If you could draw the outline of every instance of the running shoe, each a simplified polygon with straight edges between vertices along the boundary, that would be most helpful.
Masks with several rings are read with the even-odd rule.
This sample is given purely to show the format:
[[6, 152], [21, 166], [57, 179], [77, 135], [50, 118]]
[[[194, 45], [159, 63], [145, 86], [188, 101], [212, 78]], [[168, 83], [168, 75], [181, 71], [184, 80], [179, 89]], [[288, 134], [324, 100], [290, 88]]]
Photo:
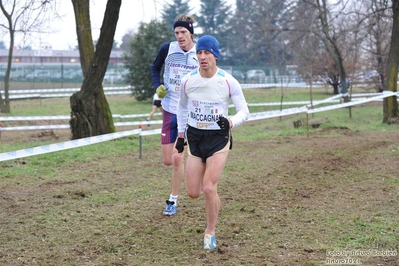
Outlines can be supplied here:
[[216, 240], [215, 236], [214, 236], [210, 234], [205, 234], [204, 239], [204, 243], [203, 245], [204, 249], [215, 249], [216, 247]]
[[163, 215], [167, 216], [171, 216], [176, 215], [177, 209], [177, 208], [174, 201], [172, 201], [166, 200], [166, 207], [164, 211], [163, 210]]

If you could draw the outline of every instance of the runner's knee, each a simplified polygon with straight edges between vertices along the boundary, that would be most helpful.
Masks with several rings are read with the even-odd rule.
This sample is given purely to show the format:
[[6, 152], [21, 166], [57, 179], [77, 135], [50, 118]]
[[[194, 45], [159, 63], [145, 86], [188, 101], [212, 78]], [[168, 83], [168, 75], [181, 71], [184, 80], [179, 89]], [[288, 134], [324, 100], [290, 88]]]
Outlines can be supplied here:
[[204, 185], [203, 190], [205, 198], [209, 198], [216, 194], [216, 187], [212, 185]]
[[195, 189], [191, 189], [186, 187], [186, 189], [187, 193], [190, 198], [198, 198], [201, 194], [201, 190]]

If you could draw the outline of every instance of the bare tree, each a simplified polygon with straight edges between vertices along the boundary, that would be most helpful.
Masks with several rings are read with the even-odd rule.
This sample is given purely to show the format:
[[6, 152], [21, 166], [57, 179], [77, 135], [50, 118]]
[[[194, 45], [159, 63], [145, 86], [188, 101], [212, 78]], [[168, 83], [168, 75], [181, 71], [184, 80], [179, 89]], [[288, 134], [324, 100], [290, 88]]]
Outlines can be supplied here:
[[347, 77], [351, 79], [351, 83], [355, 83], [359, 82], [357, 76], [364, 64], [365, 57], [362, 49], [362, 45], [365, 41], [368, 34], [366, 23], [366, 17], [368, 16], [367, 9], [363, 1], [346, 1], [342, 3], [343, 7], [341, 10], [341, 17], [342, 23], [337, 23], [338, 32], [341, 35], [339, 44], [344, 57], [344, 66], [346, 70]]
[[21, 33], [25, 35], [31, 32], [38, 31], [46, 18], [45, 13], [47, 12], [50, 1], [34, 0], [27, 0], [23, 1], [19, 0], [14, 0], [8, 1], [4, 0], [0, 0], [0, 8], [5, 18], [6, 23], [0, 25], [0, 27], [6, 29], [9, 35], [9, 48], [7, 66], [4, 79], [5, 90], [4, 91], [4, 101], [0, 92], [0, 111], [3, 113], [9, 113], [10, 111], [9, 88], [10, 90], [10, 76], [12, 65], [12, 61], [15, 38], [15, 34]]
[[[357, 10], [361, 7], [355, 3], [349, 4], [351, 2], [343, 0], [337, 1], [333, 4], [328, 4], [328, 0], [306, 0], [304, 1], [296, 1], [293, 6], [293, 19], [287, 23], [287, 29], [290, 33], [287, 38], [290, 44], [291, 54], [295, 62], [299, 65], [298, 72], [306, 81], [323, 81], [332, 86], [334, 95], [339, 93], [339, 85], [342, 84], [344, 96], [348, 90], [346, 82], [348, 70], [352, 75], [362, 66], [358, 63], [359, 59], [359, 46], [362, 42], [361, 37], [364, 31], [362, 25], [359, 21], [359, 13]], [[347, 102], [349, 97], [344, 97]]]
[[334, 89], [334, 91], [338, 89], [339, 82], [338, 77], [338, 72], [335, 63], [327, 53], [320, 47], [322, 44], [318, 40], [315, 34], [310, 33], [306, 34], [301, 33], [302, 36], [298, 36], [299, 38], [292, 40], [290, 48], [294, 57], [293, 61], [298, 65], [297, 72], [310, 86], [310, 105], [313, 106], [313, 99], [312, 90], [314, 81], [324, 82], [330, 84]]
[[367, 39], [364, 43], [362, 50], [370, 55], [367, 67], [369, 69], [376, 70], [378, 74], [378, 77], [373, 77], [373, 82], [376, 84], [377, 90], [381, 92], [383, 90], [385, 73], [385, 69], [387, 62], [391, 36], [390, 36], [392, 29], [392, 10], [387, 5], [387, 1], [383, 0], [369, 0], [364, 2], [370, 12], [365, 20], [367, 32]]
[[317, 20], [318, 12], [313, 6], [305, 2], [301, 2], [296, 6], [292, 21], [287, 25], [290, 30], [290, 34], [288, 36], [290, 52], [293, 56], [293, 61], [298, 66], [297, 73], [312, 87], [313, 81], [324, 82], [332, 86], [334, 92], [338, 92], [339, 78], [338, 70], [336, 65], [329, 54], [327, 53], [320, 36]]
[[84, 75], [84, 79], [80, 91], [76, 92], [70, 97], [71, 115], [70, 123], [72, 136], [72, 139], [76, 139], [115, 132], [112, 116], [109, 106], [104, 93], [102, 83], [107, 67], [114, 40], [115, 31], [119, 17], [119, 12], [121, 5], [121, 0], [108, 0], [101, 28], [100, 35], [95, 50], [93, 45], [89, 12], [90, 8], [89, 6], [90, 0], [72, 0], [75, 16], [82, 71]]
[[[333, 16], [332, 17], [330, 12], [331, 8], [327, 6], [327, 0], [316, 0], [314, 5], [318, 13], [318, 18], [321, 31], [320, 37], [325, 46], [326, 50], [336, 64], [338, 69], [340, 82], [344, 91], [341, 91], [345, 94], [347, 93], [348, 89], [346, 85], [346, 71], [344, 65], [344, 60], [342, 50], [339, 45], [339, 40], [340, 35], [335, 27]], [[349, 97], [345, 96], [344, 99], [345, 101], [349, 101]], [[337, 91], [333, 93], [338, 93]]]

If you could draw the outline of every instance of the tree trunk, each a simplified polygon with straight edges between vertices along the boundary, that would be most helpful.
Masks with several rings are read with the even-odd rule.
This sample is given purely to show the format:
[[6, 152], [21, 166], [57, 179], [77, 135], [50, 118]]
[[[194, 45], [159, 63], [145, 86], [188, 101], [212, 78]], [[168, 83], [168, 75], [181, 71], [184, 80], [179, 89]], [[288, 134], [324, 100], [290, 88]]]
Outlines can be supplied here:
[[91, 61], [94, 56], [94, 48], [91, 29], [90, 12], [90, 4], [88, 0], [72, 0], [73, 5], [74, 9], [76, 28], [80, 58], [80, 62], [83, 74], [83, 77], [86, 77], [88, 73]]
[[[397, 92], [397, 82], [399, 59], [399, 0], [392, 0], [393, 17], [393, 21], [391, 38], [390, 47], [386, 69], [386, 75], [384, 85], [384, 91], [388, 91]], [[389, 124], [396, 121], [397, 123], [399, 118], [397, 98], [396, 96], [392, 96], [384, 99], [383, 104], [383, 123]]]
[[76, 139], [115, 132], [112, 116], [109, 106], [104, 93], [102, 83], [107, 67], [112, 47], [121, 4], [121, 0], [108, 0], [99, 38], [94, 54], [94, 49], [92, 40], [89, 13], [89, 0], [72, 0], [74, 7], [82, 70], [84, 75], [84, 78], [81, 90], [75, 93], [70, 97], [71, 115], [70, 123], [72, 136], [72, 139]]
[[[344, 97], [343, 96], [344, 102], [348, 102], [350, 100], [347, 94], [348, 90], [346, 83], [346, 73], [345, 68], [343, 62], [343, 58], [342, 53], [338, 45], [336, 38], [330, 34], [330, 24], [328, 17], [327, 0], [322, 0], [316, 2], [319, 14], [319, 19], [321, 24], [321, 28], [322, 34], [321, 39], [325, 46], [327, 51], [336, 64], [338, 68], [339, 74], [339, 80], [342, 85]], [[334, 94], [338, 94], [338, 87], [333, 86], [334, 90]]]
[[[10, 40], [8, 53], [7, 66], [4, 78], [4, 101], [1, 92], [0, 95], [0, 112], [3, 113], [10, 113], [11, 110], [10, 107], [9, 91], [10, 85], [10, 76], [12, 65], [13, 50], [15, 38], [15, 30], [13, 26], [12, 19], [12, 14], [10, 14], [6, 11], [4, 7], [3, 2], [1, 2], [0, 5], [2, 12], [6, 19], [8, 24], [8, 29], [10, 36]], [[15, 3], [14, 6], [15, 8]]]
[[[10, 80], [10, 76], [12, 65], [13, 48], [9, 48], [8, 54], [7, 67], [4, 78], [4, 87], [5, 85], [4, 94], [4, 101], [0, 92], [0, 112], [3, 113], [10, 113], [10, 101], [9, 96]], [[14, 38], [13, 29], [9, 31], [13, 33], [11, 34], [10, 35], [10, 44], [13, 45], [14, 43]], [[12, 47], [14, 46], [9, 46]]]
[[339, 76], [333, 75], [334, 76], [330, 76], [328, 83], [333, 87], [333, 94], [335, 95], [339, 94]]

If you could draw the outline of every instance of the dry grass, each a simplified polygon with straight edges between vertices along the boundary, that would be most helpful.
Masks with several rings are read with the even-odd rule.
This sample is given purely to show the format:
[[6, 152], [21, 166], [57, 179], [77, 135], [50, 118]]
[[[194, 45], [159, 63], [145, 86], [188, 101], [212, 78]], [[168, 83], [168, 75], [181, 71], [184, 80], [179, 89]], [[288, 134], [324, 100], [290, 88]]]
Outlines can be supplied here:
[[[220, 183], [219, 189], [222, 205], [217, 228], [218, 249], [212, 252], [202, 250], [205, 219], [203, 196], [196, 200], [188, 198], [182, 189], [178, 215], [174, 217], [163, 217], [164, 200], [169, 193], [171, 169], [161, 165], [161, 153], [157, 138], [149, 137], [145, 140], [152, 145], [144, 151], [142, 160], [138, 159], [137, 147], [132, 146], [132, 150], [111, 158], [94, 154], [89, 162], [56, 166], [43, 174], [30, 174], [0, 178], [0, 265], [325, 265], [328, 250], [399, 250], [399, 228], [398, 215], [399, 183], [398, 146], [399, 132], [366, 132], [343, 129], [325, 129], [312, 132], [311, 136], [275, 137], [253, 142], [236, 140]], [[357, 256], [363, 265], [399, 265], [398, 256]], [[2, 169], [29, 166], [29, 158], [0, 163]], [[114, 145], [126, 145], [132, 139], [114, 141]], [[237, 134], [245, 130], [237, 128]]]

